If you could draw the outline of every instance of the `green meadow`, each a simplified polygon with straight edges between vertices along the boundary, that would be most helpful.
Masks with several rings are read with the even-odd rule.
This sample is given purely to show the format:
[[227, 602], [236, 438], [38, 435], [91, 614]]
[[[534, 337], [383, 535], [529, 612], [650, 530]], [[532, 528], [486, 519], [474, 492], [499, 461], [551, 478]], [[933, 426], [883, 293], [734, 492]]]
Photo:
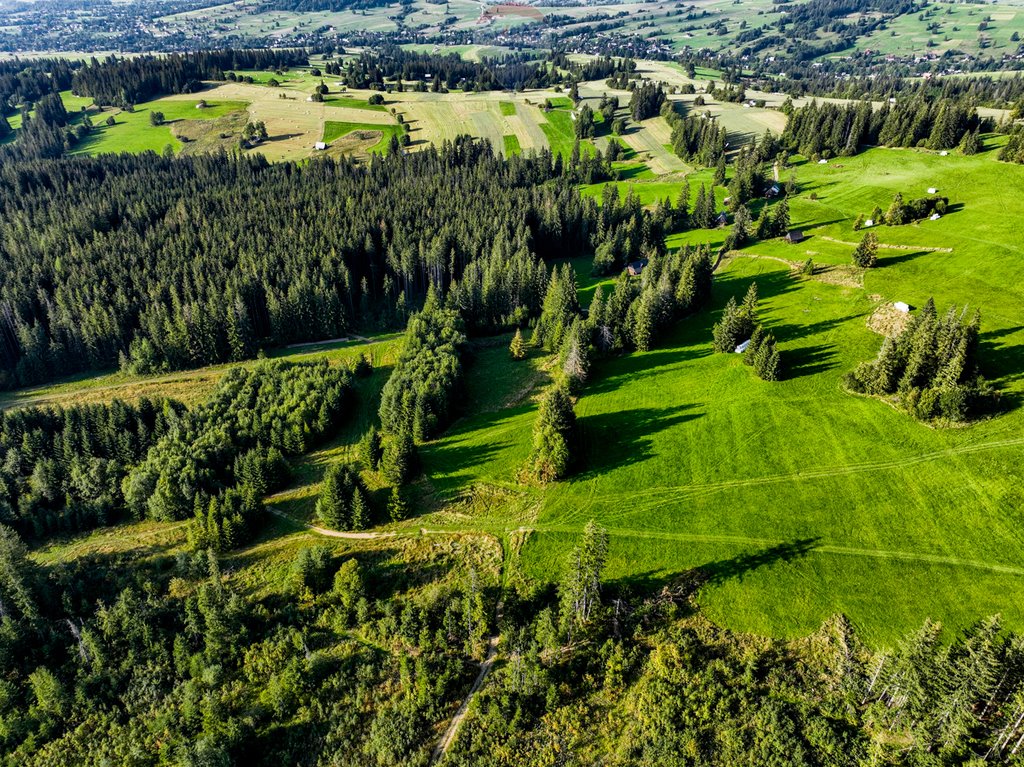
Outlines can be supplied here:
[[[507, 335], [471, 343], [462, 418], [420, 451], [424, 473], [413, 490], [420, 515], [400, 528], [490, 532], [529, 531], [521, 556], [527, 573], [542, 581], [558, 579], [567, 553], [591, 518], [612, 532], [607, 578], [637, 588], [656, 589], [698, 566], [708, 579], [697, 597], [709, 618], [732, 629], [784, 637], [805, 635], [841, 611], [876, 645], [888, 645], [930, 616], [954, 630], [997, 611], [1011, 628], [1024, 629], [1024, 482], [1024, 410], [1024, 248], [1018, 234], [1024, 215], [1024, 167], [997, 163], [991, 136], [985, 151], [973, 158], [912, 150], [873, 149], [823, 165], [794, 162], [798, 191], [791, 201], [792, 221], [809, 236], [797, 246], [776, 240], [751, 244], [719, 264], [710, 307], [665, 331], [652, 351], [597, 361], [577, 405], [583, 462], [575, 477], [547, 487], [524, 485], [517, 474], [530, 453], [537, 394], [550, 377], [551, 361], [536, 348], [523, 363], [510, 360]], [[931, 296], [941, 311], [951, 305], [979, 307], [983, 316], [982, 358], [986, 373], [1002, 390], [1002, 413], [965, 427], [940, 429], [922, 424], [878, 400], [850, 395], [841, 386], [843, 374], [878, 352], [882, 339], [866, 325], [873, 311], [899, 300], [919, 308]], [[346, 343], [281, 350], [283, 356], [308, 359], [322, 352], [344, 360], [367, 350], [374, 356], [375, 373], [360, 383], [359, 415], [321, 450], [296, 462], [294, 485], [269, 502], [298, 519], [308, 519], [325, 466], [353, 457], [355, 443], [372, 418], [397, 347], [391, 337], [382, 344]], [[2, 406], [169, 394], [194, 404], [214, 388], [225, 366], [146, 378], [110, 374], [7, 395]], [[753, 281], [759, 286], [761, 319], [779, 340], [787, 375], [780, 383], [764, 383], [735, 355], [711, 354], [711, 329], [728, 297], [742, 295]], [[888, 205], [894, 194], [923, 197], [931, 186], [950, 199], [950, 212], [938, 221], [875, 229], [882, 244], [877, 267], [862, 274], [851, 267], [854, 217]], [[682, 181], [651, 178], [639, 170], [617, 184], [622, 196], [632, 187], [644, 205], [678, 197]], [[583, 306], [613, 281], [591, 276], [587, 257], [573, 260]], [[400, 127], [328, 122], [323, 137], [330, 142], [357, 130], [379, 131], [381, 150]], [[727, 229], [670, 234], [669, 248], [702, 242], [720, 246]], [[191, 117], [195, 102], [157, 102], [168, 119]], [[147, 112], [157, 104], [141, 106], [121, 135], [150, 131]], [[813, 277], [800, 276], [790, 266], [811, 259], [823, 270]], [[707, 170], [689, 175], [691, 199], [713, 173]], [[581, 190], [600, 201], [603, 184]], [[202, 113], [238, 108], [225, 102]], [[619, 172], [642, 164], [626, 160]]]
[[380, 138], [367, 151], [371, 153], [386, 153], [390, 144], [392, 136], [401, 136], [403, 132], [402, 126], [395, 124], [380, 124], [358, 123], [335, 121], [325, 121], [322, 142], [329, 143], [357, 131], [380, 133]]
[[[998, 165], [992, 151], [970, 158], [882, 148], [824, 166], [805, 164], [796, 168], [800, 191], [792, 206], [794, 222], [811, 236], [802, 244], [758, 243], [719, 266], [712, 308], [676, 325], [652, 351], [599, 362], [577, 406], [586, 464], [572, 480], [541, 489], [519, 485], [515, 475], [529, 453], [535, 406], [530, 397], [510, 397], [506, 406], [467, 417], [423, 451], [429, 485], [441, 498], [461, 502], [471, 517], [458, 525], [533, 531], [523, 553], [529, 572], [540, 579], [556, 579], [564, 555], [588, 520], [596, 519], [612, 531], [609, 578], [652, 588], [697, 565], [710, 575], [699, 599], [710, 617], [731, 628], [779, 636], [805, 635], [836, 611], [846, 613], [875, 643], [888, 643], [929, 616], [957, 628], [996, 611], [1013, 627], [1024, 627], [1024, 540], [1021, 536], [1024, 417], [1017, 406], [1024, 386], [1024, 302], [1020, 287], [1024, 262], [1015, 229], [1024, 215], [1024, 201], [1008, 191], [1024, 184], [1024, 167]], [[983, 356], [987, 373], [1002, 387], [1005, 412], [987, 421], [956, 429], [932, 429], [874, 399], [851, 396], [840, 387], [843, 374], [878, 351], [882, 339], [865, 325], [878, 305], [903, 300], [918, 308], [932, 295], [941, 310], [952, 304], [978, 306], [983, 314]], [[851, 230], [852, 217], [888, 203], [895, 192], [921, 197], [931, 185], [950, 198], [954, 210], [939, 221], [876, 230], [883, 244], [913, 246], [906, 250], [882, 249], [879, 266], [848, 285], [798, 276], [781, 260], [846, 265], [858, 234]], [[788, 374], [782, 383], [762, 383], [736, 355], [711, 354], [710, 329], [727, 297], [741, 296], [753, 280], [759, 285], [762, 320], [779, 340]], [[487, 360], [486, 381], [507, 381], [510, 394], [523, 372], [497, 351]], [[676, 236], [675, 243], [710, 238], [707, 232]], [[989, 184], [995, 172], [1005, 183]]]
[[[139, 153], [145, 151], [163, 152], [168, 145], [176, 152], [182, 145], [172, 132], [172, 126], [175, 121], [210, 120], [246, 109], [247, 103], [238, 101], [208, 101], [205, 108], [197, 109], [198, 100], [160, 99], [135, 106], [132, 112], [111, 109], [101, 112], [89, 112], [95, 127], [93, 131], [76, 145], [71, 153], [91, 155], [112, 152]], [[150, 114], [155, 111], [163, 112], [165, 124], [153, 126], [150, 121]], [[114, 116], [114, 125], [106, 125], [107, 116]]]

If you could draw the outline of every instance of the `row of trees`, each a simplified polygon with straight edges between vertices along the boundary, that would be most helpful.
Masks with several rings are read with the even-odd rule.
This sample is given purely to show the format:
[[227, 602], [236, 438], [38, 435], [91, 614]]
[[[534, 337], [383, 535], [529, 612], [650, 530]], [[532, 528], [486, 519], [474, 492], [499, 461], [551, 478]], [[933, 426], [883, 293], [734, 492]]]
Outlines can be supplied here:
[[140, 56], [129, 58], [107, 57], [101, 61], [93, 57], [88, 65], [77, 68], [71, 82], [71, 89], [76, 95], [92, 97], [97, 104], [118, 106], [123, 108], [167, 94], [191, 93], [201, 89], [203, 80], [225, 80], [224, 72], [229, 70], [277, 68], [308, 64], [308, 54], [298, 49], [242, 49], [236, 50], [218, 50], [158, 56]]
[[983, 125], [972, 103], [949, 99], [934, 100], [921, 97], [900, 99], [894, 104], [886, 103], [876, 110], [870, 102], [843, 104], [812, 102], [806, 106], [792, 111], [781, 139], [784, 147], [809, 157], [855, 155], [863, 145], [880, 145], [892, 147], [925, 147], [944, 150], [957, 148], [967, 136], [975, 134]]
[[898, 335], [886, 338], [876, 359], [862, 363], [844, 377], [845, 384], [851, 391], [889, 398], [901, 408], [922, 420], [941, 419], [954, 422], [964, 421], [993, 410], [999, 396], [981, 374], [978, 364], [980, 313], [950, 307], [942, 317], [938, 315], [933, 300], [929, 300]]

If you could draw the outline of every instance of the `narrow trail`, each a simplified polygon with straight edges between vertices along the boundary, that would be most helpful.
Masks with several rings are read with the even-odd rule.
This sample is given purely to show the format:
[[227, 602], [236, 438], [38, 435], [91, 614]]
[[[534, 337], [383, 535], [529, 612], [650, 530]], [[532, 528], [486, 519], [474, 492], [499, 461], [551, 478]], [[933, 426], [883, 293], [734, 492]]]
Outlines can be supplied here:
[[276, 516], [299, 526], [303, 527], [312, 532], [328, 537], [358, 540], [366, 540], [382, 538], [396, 537], [399, 534], [392, 532], [347, 532], [332, 530], [320, 527], [301, 521], [270, 506], [266, 506], [267, 511]]
[[[453, 742], [475, 696], [481, 688], [496, 661], [500, 639], [500, 634], [495, 634], [489, 638], [487, 654], [484, 661], [480, 664], [480, 670], [469, 691], [446, 729], [444, 734], [432, 753], [431, 764], [437, 764], [444, 756]], [[500, 622], [503, 605], [500, 599], [497, 608], [497, 617]]]
[[[431, 765], [436, 764], [441, 761], [453, 742], [474, 698], [481, 688], [494, 665], [497, 658], [500, 639], [500, 626], [503, 615], [503, 596], [505, 569], [505, 549], [500, 537], [497, 542], [502, 549], [501, 568], [498, 574], [499, 593], [495, 609], [495, 634], [488, 638], [488, 649], [484, 660], [480, 665], [479, 672], [466, 696], [463, 700], [431, 755]], [[421, 533], [441, 532], [421, 529]]]
[[[494, 665], [497, 658], [500, 639], [499, 627], [503, 616], [503, 600], [500, 593], [495, 609], [495, 625], [496, 633], [488, 638], [485, 658], [480, 664], [479, 671], [471, 687], [432, 753], [431, 764], [436, 764], [442, 759], [453, 742], [474, 698], [481, 688]], [[363, 540], [396, 537], [401, 533], [389, 532], [384, 533], [366, 532], [346, 532], [331, 530], [300, 521], [268, 505], [267, 510], [274, 515], [320, 535], [335, 538]], [[421, 528], [414, 534], [425, 535], [456, 534], [465, 533], [465, 530], [432, 530]], [[499, 587], [503, 589], [504, 555], [498, 577]]]

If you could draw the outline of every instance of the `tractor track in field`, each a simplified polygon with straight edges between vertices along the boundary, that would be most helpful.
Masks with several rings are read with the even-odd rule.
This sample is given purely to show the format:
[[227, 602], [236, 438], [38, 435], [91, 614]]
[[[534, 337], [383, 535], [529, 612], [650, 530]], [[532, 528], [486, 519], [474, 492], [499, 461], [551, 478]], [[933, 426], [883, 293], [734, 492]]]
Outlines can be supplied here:
[[[947, 458], [989, 451], [995, 449], [1024, 446], [1024, 436], [1008, 439], [956, 447], [888, 461], [869, 462], [802, 471], [793, 473], [666, 487], [658, 487], [619, 494], [605, 494], [594, 499], [628, 499], [642, 502], [629, 505], [627, 509], [619, 514], [603, 517], [608, 520], [631, 515], [640, 510], [649, 511], [678, 501], [729, 490], [803, 481], [809, 481], [850, 476], [863, 473], [900, 469]], [[568, 519], [582, 518], [588, 514], [584, 507]]]
[[[970, 568], [1009, 575], [1024, 576], [1024, 567], [985, 562], [945, 555], [827, 544], [810, 544], [807, 553], [812, 552], [845, 556], [853, 556]], [[678, 533], [628, 529], [608, 527], [609, 534], [617, 536], [696, 543], [712, 543], [768, 547], [787, 544], [785, 540], [734, 535], [711, 535], [696, 533]], [[555, 525], [542, 525], [529, 528], [532, 532], [570, 533], [579, 534], [579, 528]]]

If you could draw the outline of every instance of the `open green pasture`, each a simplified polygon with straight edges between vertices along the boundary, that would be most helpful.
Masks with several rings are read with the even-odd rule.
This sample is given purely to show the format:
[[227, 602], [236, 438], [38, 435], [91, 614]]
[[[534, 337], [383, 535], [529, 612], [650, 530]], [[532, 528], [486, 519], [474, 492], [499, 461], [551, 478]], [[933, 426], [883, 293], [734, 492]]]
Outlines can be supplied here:
[[[523, 555], [531, 575], [556, 579], [565, 553], [589, 518], [612, 530], [609, 578], [653, 587], [698, 564], [710, 574], [700, 599], [711, 618], [733, 628], [786, 637], [810, 632], [832, 613], [844, 612], [876, 643], [888, 643], [929, 616], [956, 628], [995, 611], [1014, 627], [1024, 626], [1024, 558], [1022, 473], [1024, 414], [1018, 407], [1024, 382], [1023, 252], [1014, 231], [1024, 214], [1024, 201], [1009, 191], [1024, 185], [1024, 168], [997, 164], [992, 151], [970, 158], [880, 148], [827, 166], [801, 165], [796, 169], [801, 191], [792, 204], [794, 223], [811, 234], [801, 245], [753, 244], [718, 269], [712, 309], [680, 323], [652, 351], [599, 362], [577, 406], [586, 466], [572, 480], [545, 488], [523, 488], [515, 475], [529, 454], [535, 409], [533, 399], [513, 399], [506, 408], [469, 415], [422, 452], [428, 480], [438, 496], [463, 502], [471, 518], [449, 520], [453, 526], [533, 529]], [[876, 400], [849, 395], [841, 389], [842, 374], [877, 352], [882, 338], [867, 328], [865, 320], [879, 305], [901, 299], [918, 308], [932, 295], [941, 309], [953, 303], [979, 306], [983, 313], [983, 361], [1003, 391], [1004, 414], [958, 430], [930, 428]], [[848, 263], [853, 241], [852, 218], [898, 193], [921, 196], [931, 185], [950, 197], [954, 210], [940, 221], [876, 230], [883, 244], [914, 246], [908, 250], [882, 249], [879, 267], [846, 285], [799, 277], [781, 260]], [[781, 383], [762, 383], [736, 355], [711, 354], [710, 329], [727, 297], [743, 294], [753, 280], [761, 292], [760, 318], [779, 340], [788, 374]], [[513, 375], [517, 364], [503, 359], [507, 374], [487, 373], [491, 383]], [[675, 240], [707, 239], [718, 233], [694, 233]]]
[[[182, 144], [171, 131], [175, 121], [212, 120], [233, 112], [244, 111], [248, 105], [244, 102], [215, 100], [207, 102], [206, 108], [198, 109], [199, 99], [189, 100], [166, 98], [136, 105], [132, 112], [111, 109], [90, 113], [95, 129], [75, 146], [71, 154], [94, 154], [118, 152], [140, 153], [147, 150], [162, 152], [168, 146], [177, 151]], [[165, 121], [163, 125], [153, 126], [150, 121], [150, 114], [155, 111], [163, 113]], [[111, 114], [114, 118], [114, 125], [108, 126], [105, 121]]]
[[323, 142], [328, 143], [358, 131], [380, 133], [380, 139], [366, 150], [371, 153], [386, 153], [390, 144], [392, 136], [400, 136], [403, 131], [402, 126], [395, 124], [378, 124], [326, 121], [324, 125]]

